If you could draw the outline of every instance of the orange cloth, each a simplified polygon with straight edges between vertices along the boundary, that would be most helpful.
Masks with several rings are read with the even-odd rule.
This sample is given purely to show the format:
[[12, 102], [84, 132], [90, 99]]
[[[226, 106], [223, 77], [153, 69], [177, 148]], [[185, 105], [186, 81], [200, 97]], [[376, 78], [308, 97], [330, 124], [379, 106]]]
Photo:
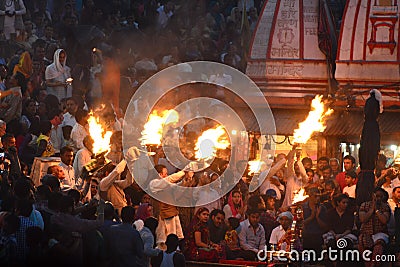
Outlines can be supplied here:
[[15, 65], [13, 72], [14, 76], [17, 72], [23, 73], [24, 77], [28, 79], [32, 74], [33, 72], [31, 56], [30, 56], [29, 52], [26, 51], [21, 54], [19, 62], [17, 65]]

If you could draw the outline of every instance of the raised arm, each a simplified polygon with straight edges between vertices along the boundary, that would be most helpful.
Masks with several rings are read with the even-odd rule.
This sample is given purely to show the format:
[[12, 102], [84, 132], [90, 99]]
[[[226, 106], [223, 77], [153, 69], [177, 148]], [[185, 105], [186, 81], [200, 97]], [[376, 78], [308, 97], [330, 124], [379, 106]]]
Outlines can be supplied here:
[[126, 161], [124, 160], [122, 160], [114, 169], [111, 173], [100, 181], [99, 187], [100, 191], [107, 191], [116, 180], [119, 179], [119, 175], [123, 172], [126, 166]]
[[288, 154], [287, 156], [288, 160], [287, 177], [289, 178], [295, 176], [294, 167], [295, 159], [294, 161], [295, 152], [296, 152], [295, 148], [292, 148], [292, 149]]

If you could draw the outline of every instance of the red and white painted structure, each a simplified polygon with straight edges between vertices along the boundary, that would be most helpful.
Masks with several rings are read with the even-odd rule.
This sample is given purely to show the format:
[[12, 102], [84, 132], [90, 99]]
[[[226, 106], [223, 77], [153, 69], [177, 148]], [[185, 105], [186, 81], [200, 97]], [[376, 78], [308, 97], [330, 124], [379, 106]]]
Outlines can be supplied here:
[[[322, 94], [327, 92], [328, 82], [327, 62], [325, 56], [318, 47], [319, 0], [267, 0], [260, 14], [260, 18], [251, 43], [246, 73], [263, 91], [272, 107], [302, 106], [310, 104], [304, 98], [309, 95]], [[400, 79], [400, 52], [399, 9], [397, 0], [348, 0], [343, 16], [337, 49], [335, 77], [339, 84], [337, 95], [348, 93], [356, 97], [355, 106], [362, 106], [368, 94], [368, 90], [377, 87], [383, 92], [385, 106], [399, 105], [398, 95]], [[348, 102], [338, 99], [334, 106], [346, 106]]]
[[397, 0], [349, 0], [344, 13], [340, 35], [336, 64], [336, 72], [335, 76], [341, 87], [348, 86], [356, 90], [364, 90], [373, 87], [380, 87], [384, 97], [384, 102], [386, 106], [400, 103], [394, 98], [398, 96], [398, 90], [399, 84], [394, 84], [400, 82], [400, 48], [399, 43], [400, 39], [399, 22], [399, 8]]
[[251, 43], [246, 73], [263, 91], [271, 106], [282, 104], [290, 105], [305, 105], [304, 98], [307, 95], [324, 94], [328, 83], [327, 66], [325, 55], [318, 49], [318, 0], [267, 0], [262, 11]]

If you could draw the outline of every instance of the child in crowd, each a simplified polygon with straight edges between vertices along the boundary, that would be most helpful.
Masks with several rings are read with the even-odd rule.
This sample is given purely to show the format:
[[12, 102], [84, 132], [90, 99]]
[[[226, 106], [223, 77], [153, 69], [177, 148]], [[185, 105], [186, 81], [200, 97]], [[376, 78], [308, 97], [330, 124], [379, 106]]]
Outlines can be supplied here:
[[226, 231], [225, 238], [226, 244], [231, 251], [235, 251], [240, 250], [238, 234], [236, 230], [239, 226], [240, 225], [240, 221], [238, 218], [234, 217], [230, 217], [229, 219], [228, 217], [228, 222], [227, 227], [228, 225], [228, 230]]
[[355, 199], [356, 195], [356, 181], [357, 175], [354, 171], [350, 170], [352, 171], [347, 171], [345, 175], [345, 179], [346, 187], [343, 188], [343, 193], [347, 195], [351, 198]]
[[74, 146], [74, 143], [72, 139], [71, 140], [71, 136], [72, 126], [67, 125], [62, 127], [63, 135], [65, 141], [65, 145], [71, 147], [75, 148], [76, 149]]

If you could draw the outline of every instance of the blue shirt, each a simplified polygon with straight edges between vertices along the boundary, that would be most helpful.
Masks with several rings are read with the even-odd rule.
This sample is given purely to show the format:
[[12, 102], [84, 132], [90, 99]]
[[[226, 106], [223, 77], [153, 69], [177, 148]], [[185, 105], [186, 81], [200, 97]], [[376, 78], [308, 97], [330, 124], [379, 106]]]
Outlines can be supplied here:
[[250, 224], [248, 219], [240, 223], [241, 229], [239, 235], [240, 247], [245, 250], [249, 250], [253, 251], [257, 253], [260, 249], [261, 250], [265, 249], [266, 241], [265, 236], [265, 232], [263, 226], [259, 223], [255, 231], [254, 230], [252, 226]]

